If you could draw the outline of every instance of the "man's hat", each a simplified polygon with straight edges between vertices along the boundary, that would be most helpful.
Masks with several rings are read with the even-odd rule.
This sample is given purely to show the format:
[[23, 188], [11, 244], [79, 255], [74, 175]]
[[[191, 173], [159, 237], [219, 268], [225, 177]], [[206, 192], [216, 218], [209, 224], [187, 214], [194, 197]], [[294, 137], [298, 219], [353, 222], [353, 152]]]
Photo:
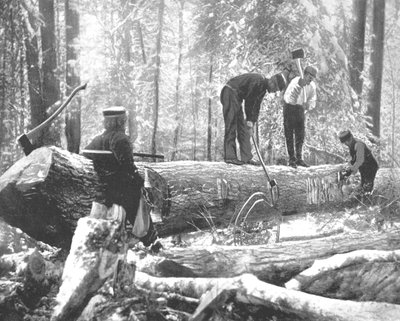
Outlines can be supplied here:
[[339, 138], [341, 143], [345, 142], [346, 141], [352, 137], [352, 134], [350, 130], [344, 130], [346, 131], [341, 131], [339, 134]]
[[318, 70], [316, 67], [310, 65], [308, 66], [304, 69], [304, 73], [308, 73], [312, 75], [315, 78], [317, 76]]
[[103, 110], [103, 116], [106, 117], [117, 117], [122, 116], [126, 114], [126, 110], [124, 107], [120, 106], [114, 106], [104, 109]]

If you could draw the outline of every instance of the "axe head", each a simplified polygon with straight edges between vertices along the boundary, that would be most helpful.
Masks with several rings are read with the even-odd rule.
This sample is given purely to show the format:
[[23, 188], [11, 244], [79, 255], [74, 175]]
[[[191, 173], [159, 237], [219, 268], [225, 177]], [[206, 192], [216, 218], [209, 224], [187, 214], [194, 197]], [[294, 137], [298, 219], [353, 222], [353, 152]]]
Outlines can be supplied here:
[[28, 156], [35, 148], [30, 141], [27, 135], [25, 134], [21, 134], [17, 139], [17, 140], [22, 148], [26, 156]]
[[304, 58], [305, 56], [305, 54], [304, 49], [300, 48], [295, 50], [294, 49], [291, 53], [292, 55], [292, 59], [297, 59]]

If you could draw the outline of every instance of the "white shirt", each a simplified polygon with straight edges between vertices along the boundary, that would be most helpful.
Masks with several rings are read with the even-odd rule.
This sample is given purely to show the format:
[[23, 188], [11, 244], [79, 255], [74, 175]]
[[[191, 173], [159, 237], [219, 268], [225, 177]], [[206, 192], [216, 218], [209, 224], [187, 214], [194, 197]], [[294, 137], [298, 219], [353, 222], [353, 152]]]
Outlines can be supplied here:
[[[303, 105], [307, 104], [309, 110], [315, 108], [316, 102], [316, 86], [314, 80], [308, 85], [301, 87], [299, 84], [300, 77], [296, 77], [291, 80], [284, 94], [284, 99], [285, 103], [293, 105]], [[306, 95], [306, 101], [303, 100]], [[305, 91], [305, 95], [304, 95], [303, 91]]]

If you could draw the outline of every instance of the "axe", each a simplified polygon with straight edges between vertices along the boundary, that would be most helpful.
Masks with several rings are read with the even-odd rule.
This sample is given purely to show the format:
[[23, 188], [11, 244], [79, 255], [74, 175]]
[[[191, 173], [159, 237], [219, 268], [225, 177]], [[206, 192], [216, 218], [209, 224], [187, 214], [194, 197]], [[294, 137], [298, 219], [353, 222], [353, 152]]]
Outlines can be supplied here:
[[44, 128], [50, 125], [53, 120], [57, 117], [70, 102], [75, 95], [78, 91], [86, 89], [87, 83], [79, 86], [74, 89], [63, 104], [48, 118], [43, 122], [28, 132], [21, 135], [17, 138], [17, 140], [21, 146], [26, 156], [30, 154], [35, 148], [33, 144], [31, 143], [30, 139], [31, 139]]
[[[301, 78], [304, 78], [303, 70], [301, 64], [301, 58], [302, 60], [305, 56], [305, 53], [303, 49], [301, 48], [294, 50], [291, 52], [292, 56], [292, 59], [294, 59], [298, 70], [300, 74]], [[303, 93], [304, 102], [306, 102], [306, 93], [304, 89], [303, 90], [302, 89]]]

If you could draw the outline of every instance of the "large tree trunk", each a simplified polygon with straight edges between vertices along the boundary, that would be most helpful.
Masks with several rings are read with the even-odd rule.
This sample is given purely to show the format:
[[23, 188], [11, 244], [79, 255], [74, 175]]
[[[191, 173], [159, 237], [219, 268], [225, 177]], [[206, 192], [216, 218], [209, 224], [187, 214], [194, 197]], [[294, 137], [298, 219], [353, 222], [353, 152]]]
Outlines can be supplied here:
[[158, 127], [159, 108], [160, 98], [159, 89], [160, 83], [160, 77], [161, 59], [160, 55], [161, 53], [162, 35], [164, 19], [164, 13], [165, 5], [164, 0], [160, 0], [158, 11], [158, 28], [159, 28], [157, 37], [156, 42], [156, 59], [155, 64], [154, 87], [154, 94], [155, 98], [153, 110], [153, 117], [154, 121], [153, 126], [153, 131], [151, 143], [151, 150], [152, 154], [156, 154], [157, 152], [156, 140]]
[[[16, 163], [0, 178], [0, 214], [10, 224], [20, 228], [33, 237], [55, 246], [69, 246], [78, 219], [89, 214], [98, 181], [91, 162], [82, 156], [65, 151], [56, 147], [41, 147]], [[157, 224], [160, 235], [164, 236], [193, 229], [193, 224], [199, 227], [211, 227], [207, 224], [219, 226], [227, 226], [244, 202], [255, 192], [263, 191], [267, 193], [269, 184], [261, 168], [249, 165], [237, 166], [220, 162], [203, 162], [181, 161], [180, 162], [142, 163], [137, 164], [143, 174], [144, 167], [149, 168], [150, 180], [153, 187], [152, 195], [155, 203], [154, 214], [159, 213], [163, 221]], [[325, 205], [343, 207], [345, 196], [341, 193], [336, 174], [341, 165], [326, 165], [302, 169], [296, 169], [280, 166], [272, 166], [268, 168], [271, 177], [276, 179], [280, 188], [280, 197], [277, 210], [263, 203], [253, 209], [248, 219], [263, 220], [279, 215], [280, 211], [289, 212], [317, 209]], [[398, 169], [379, 169], [375, 184], [378, 194], [394, 199], [392, 193], [398, 185], [396, 179], [400, 177]]]
[[365, 26], [366, 16], [367, 0], [353, 0], [353, 15], [351, 31], [351, 37], [349, 61], [350, 84], [351, 86], [357, 94], [359, 100], [361, 98], [363, 81], [361, 77], [364, 67], [364, 55], [365, 33]]
[[[42, 108], [44, 108], [47, 114], [51, 113], [50, 108], [53, 105], [60, 99], [59, 81], [56, 76], [57, 64], [57, 60], [55, 30], [55, 23], [54, 0], [39, 0], [39, 11], [43, 20], [40, 30], [41, 34], [41, 48], [42, 60], [41, 73], [43, 105]], [[43, 135], [43, 145], [60, 145], [61, 140], [59, 132], [49, 128], [49, 135]]]
[[[246, 273], [254, 274], [263, 281], [278, 285], [282, 285], [313, 264], [315, 260], [325, 259], [335, 254], [351, 252], [361, 249], [370, 250], [394, 250], [399, 248], [400, 240], [399, 234], [395, 231], [391, 233], [381, 233], [367, 232], [355, 234], [343, 234], [319, 239], [263, 245], [247, 246], [223, 246], [195, 247], [179, 248], [163, 251], [164, 257], [188, 268], [199, 277], [231, 277]], [[153, 275], [157, 275], [157, 265], [151, 259], [148, 263], [144, 260], [140, 265], [140, 270]]]
[[[79, 43], [79, 32], [80, 28], [79, 17], [79, 0], [65, 0], [66, 42], [66, 70], [67, 96], [71, 93], [73, 89], [80, 84], [78, 57], [79, 49], [78, 45]], [[65, 117], [65, 130], [67, 142], [67, 148], [70, 152], [79, 153], [79, 149], [81, 141], [81, 98], [77, 97], [66, 110]]]
[[371, 46], [371, 64], [370, 71], [371, 87], [369, 93], [369, 98], [367, 114], [372, 118], [371, 130], [376, 137], [380, 137], [380, 118], [382, 83], [383, 66], [384, 46], [385, 22], [385, 1], [373, 0], [373, 31]]

